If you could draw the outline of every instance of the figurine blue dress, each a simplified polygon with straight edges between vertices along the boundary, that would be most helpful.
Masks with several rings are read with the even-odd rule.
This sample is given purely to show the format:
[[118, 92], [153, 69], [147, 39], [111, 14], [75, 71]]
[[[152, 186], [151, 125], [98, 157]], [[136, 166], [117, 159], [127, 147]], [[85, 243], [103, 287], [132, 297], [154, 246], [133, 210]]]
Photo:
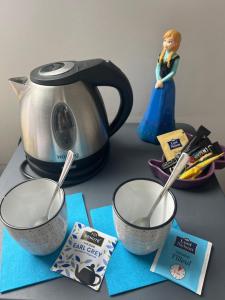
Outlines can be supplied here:
[[159, 57], [158, 62], [156, 68], [156, 82], [155, 87], [152, 92], [151, 99], [143, 118], [138, 127], [138, 134], [141, 139], [147, 142], [158, 144], [157, 136], [162, 134], [168, 132], [175, 130], [175, 86], [173, 78], [176, 73], [180, 58], [178, 54], [175, 52], [179, 47], [180, 42], [181, 38], [180, 33], [174, 30], [169, 30], [164, 34], [163, 49]]

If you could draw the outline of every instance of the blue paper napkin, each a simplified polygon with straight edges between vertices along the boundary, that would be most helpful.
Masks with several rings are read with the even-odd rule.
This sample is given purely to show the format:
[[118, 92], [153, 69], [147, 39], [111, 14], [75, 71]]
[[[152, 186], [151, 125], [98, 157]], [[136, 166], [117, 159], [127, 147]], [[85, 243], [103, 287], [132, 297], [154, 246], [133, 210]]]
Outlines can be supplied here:
[[[140, 256], [134, 255], [127, 251], [123, 246], [119, 240], [114, 251], [111, 259], [109, 263], [105, 274], [108, 290], [110, 296], [114, 295], [149, 285], [167, 280], [161, 276], [150, 271], [150, 267], [153, 261], [156, 252], [144, 256]], [[99, 208], [90, 210], [93, 226], [94, 228], [112, 236], [116, 236], [116, 232], [114, 228], [113, 222], [112, 211], [112, 206], [107, 206]], [[175, 220], [173, 223], [173, 228], [179, 229], [179, 226]]]
[[[56, 259], [59, 254], [62, 247], [52, 254], [43, 257], [39, 256], [35, 256], [29, 253], [25, 250], [11, 237], [5, 228], [3, 232], [2, 249], [2, 253], [0, 277], [0, 292], [4, 292], [45, 281], [61, 277], [61, 275], [57, 273], [50, 271], [50, 268]], [[88, 219], [82, 195], [82, 193], [78, 193], [66, 196], [66, 201], [68, 213], [68, 233], [70, 233], [75, 222], [78, 221], [86, 225], [89, 225]]]

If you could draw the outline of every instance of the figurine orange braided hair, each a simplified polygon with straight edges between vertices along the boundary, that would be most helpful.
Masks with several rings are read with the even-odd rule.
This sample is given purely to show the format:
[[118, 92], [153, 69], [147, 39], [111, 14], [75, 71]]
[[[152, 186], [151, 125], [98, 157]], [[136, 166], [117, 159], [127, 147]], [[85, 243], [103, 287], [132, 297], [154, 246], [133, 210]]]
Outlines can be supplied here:
[[[169, 54], [167, 60], [167, 66], [170, 67], [170, 62], [173, 55], [178, 49], [180, 45], [181, 39], [181, 34], [177, 31], [175, 29], [171, 29], [164, 33], [163, 39], [172, 38], [175, 42], [174, 46], [172, 50]], [[167, 49], [163, 48], [160, 55], [159, 59], [159, 63], [163, 62], [163, 60], [166, 50]]]

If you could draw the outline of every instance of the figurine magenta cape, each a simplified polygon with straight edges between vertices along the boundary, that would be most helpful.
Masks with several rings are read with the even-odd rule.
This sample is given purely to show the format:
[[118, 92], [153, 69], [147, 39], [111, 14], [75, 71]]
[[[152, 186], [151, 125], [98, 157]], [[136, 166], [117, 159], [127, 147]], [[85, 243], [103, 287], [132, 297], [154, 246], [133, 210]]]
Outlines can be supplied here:
[[156, 82], [152, 92], [151, 99], [143, 118], [139, 125], [138, 130], [138, 134], [141, 139], [147, 142], [158, 144], [157, 137], [158, 135], [175, 130], [175, 86], [173, 78], [177, 70], [180, 58], [176, 52], [180, 45], [181, 38], [181, 34], [175, 30], [171, 29], [166, 32], [163, 37], [163, 48], [158, 60], [156, 67]]

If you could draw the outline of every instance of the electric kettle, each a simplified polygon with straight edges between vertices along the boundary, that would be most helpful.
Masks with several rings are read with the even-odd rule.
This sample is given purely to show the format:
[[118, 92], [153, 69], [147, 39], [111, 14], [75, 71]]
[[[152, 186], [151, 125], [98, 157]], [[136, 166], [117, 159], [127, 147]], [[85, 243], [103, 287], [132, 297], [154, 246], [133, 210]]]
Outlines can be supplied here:
[[[73, 151], [75, 159], [68, 176], [67, 184], [75, 184], [86, 180], [99, 171], [103, 166], [106, 160], [109, 147], [109, 137], [113, 135], [122, 125], [128, 117], [133, 105], [133, 98], [131, 86], [125, 74], [114, 64], [110, 61], [106, 61], [102, 59], [93, 59], [82, 61], [61, 61], [43, 65], [34, 69], [30, 74], [30, 78], [24, 77], [19, 77], [8, 79], [20, 100], [20, 115], [23, 145], [26, 156], [26, 160], [21, 167], [25, 176], [32, 177], [27, 171], [26, 162], [33, 171], [42, 177], [57, 179], [60, 173], [69, 149]], [[118, 90], [120, 97], [120, 105], [114, 120], [109, 124], [103, 100], [97, 86], [111, 86]]]

